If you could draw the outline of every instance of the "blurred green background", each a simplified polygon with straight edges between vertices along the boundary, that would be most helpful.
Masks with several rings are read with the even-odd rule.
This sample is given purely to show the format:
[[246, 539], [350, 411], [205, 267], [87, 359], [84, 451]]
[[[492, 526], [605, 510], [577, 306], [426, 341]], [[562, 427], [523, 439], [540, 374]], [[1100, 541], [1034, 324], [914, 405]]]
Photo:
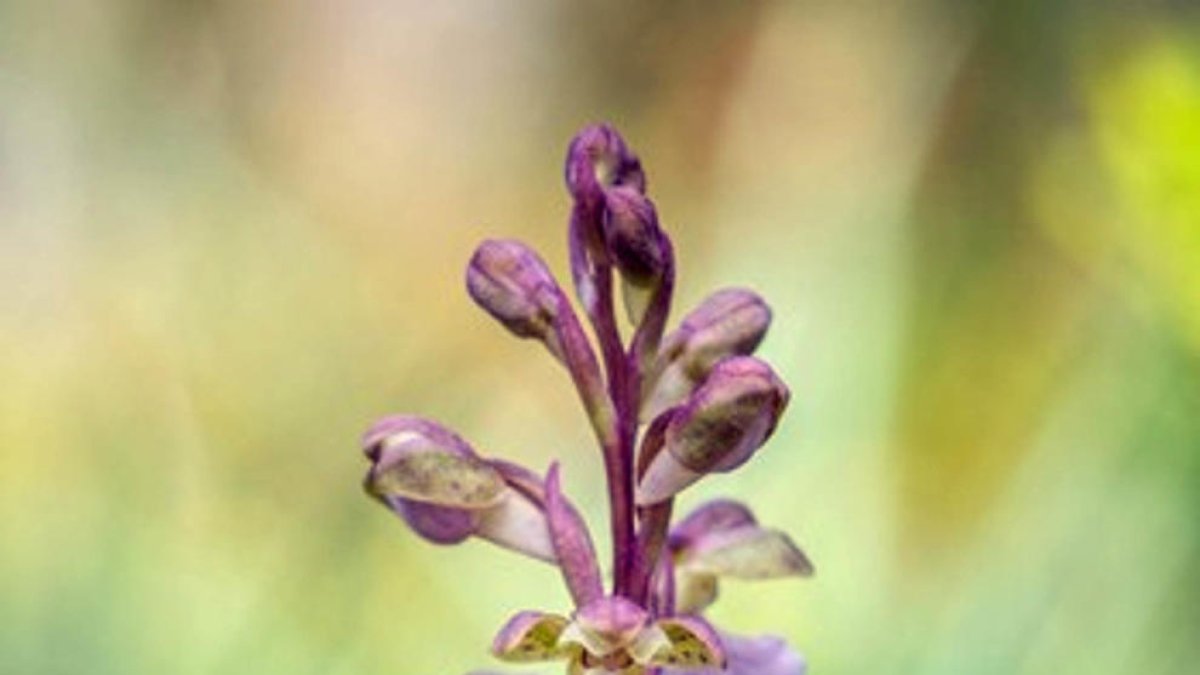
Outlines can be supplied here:
[[600, 464], [566, 378], [535, 345], [513, 340], [470, 304], [461, 269], [481, 237], [516, 236], [540, 248], [562, 276], [567, 203], [559, 172], [567, 139], [586, 121], [613, 120], [642, 154], [661, 216], [679, 251], [681, 311], [718, 285], [752, 285], [772, 302], [778, 318], [763, 350], [794, 389], [793, 406], [774, 440], [746, 469], [690, 489], [684, 507], [716, 494], [750, 498], [763, 521], [789, 529], [819, 566], [814, 581], [726, 585], [714, 618], [737, 632], [781, 632], [808, 655], [813, 673], [1184, 674], [1200, 660], [1200, 80], [1200, 11], [1190, 2], [518, 3], [68, 1], [0, 3], [0, 673], [27, 674], [453, 674], [485, 665], [492, 632], [515, 608], [568, 609], [555, 571], [479, 543], [443, 550], [423, 544], [360, 493], [359, 433], [378, 415], [399, 410], [431, 415], [457, 428], [485, 453], [507, 455], [540, 470], [562, 457], [568, 486], [606, 550]]

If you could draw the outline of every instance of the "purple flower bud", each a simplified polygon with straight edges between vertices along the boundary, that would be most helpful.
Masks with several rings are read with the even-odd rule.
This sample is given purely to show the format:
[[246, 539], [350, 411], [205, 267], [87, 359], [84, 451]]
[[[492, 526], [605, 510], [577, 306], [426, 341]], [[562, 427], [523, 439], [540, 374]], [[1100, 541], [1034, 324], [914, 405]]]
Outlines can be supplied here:
[[639, 161], [616, 130], [609, 124], [596, 124], [585, 127], [574, 137], [569, 145], [564, 170], [566, 183], [569, 191], [575, 199], [591, 208], [596, 208], [602, 202], [604, 189], [616, 186], [629, 186], [640, 192], [645, 192], [645, 178]]
[[684, 318], [679, 327], [664, 339], [653, 374], [647, 377], [644, 388], [646, 402], [642, 414], [644, 419], [652, 419], [668, 408], [678, 404], [706, 377], [716, 362], [729, 356], [752, 354], [768, 331], [772, 312], [760, 296], [750, 290], [731, 288], [715, 292]]
[[653, 203], [638, 191], [629, 187], [615, 187], [606, 192], [603, 228], [607, 250], [615, 265], [629, 283], [639, 287], [646, 287], [655, 284], [663, 272], [667, 259], [665, 249], [664, 234], [659, 227], [657, 215]]
[[695, 391], [685, 404], [665, 414], [671, 416], [666, 428], [663, 449], [650, 461], [637, 487], [637, 504], [650, 505], [667, 499], [708, 473], [731, 471], [747, 461], [772, 433], [789, 399], [789, 391], [766, 363], [752, 357], [735, 356], [717, 363], [702, 386]]
[[436, 544], [457, 544], [474, 535], [519, 552], [552, 562], [555, 558], [542, 505], [524, 490], [511, 487], [503, 471], [478, 456], [466, 441], [436, 422], [412, 416], [390, 416], [375, 424], [363, 436], [363, 450], [372, 464], [363, 483], [367, 492], [396, 513], [420, 536]]
[[550, 337], [561, 306], [561, 292], [553, 276], [539, 256], [531, 249], [520, 242], [509, 240], [487, 240], [478, 247], [468, 266], [466, 276], [468, 291], [476, 303], [517, 336], [545, 340]]
[[[628, 187], [618, 187], [607, 191], [603, 221], [603, 232], [607, 256], [619, 271], [622, 284], [622, 294], [627, 315], [633, 325], [641, 324], [656, 294], [660, 292], [670, 293], [673, 282], [673, 256], [670, 242], [659, 226], [653, 203], [638, 191]], [[661, 298], [654, 342], [658, 341], [669, 305], [662, 303], [669, 298]]]

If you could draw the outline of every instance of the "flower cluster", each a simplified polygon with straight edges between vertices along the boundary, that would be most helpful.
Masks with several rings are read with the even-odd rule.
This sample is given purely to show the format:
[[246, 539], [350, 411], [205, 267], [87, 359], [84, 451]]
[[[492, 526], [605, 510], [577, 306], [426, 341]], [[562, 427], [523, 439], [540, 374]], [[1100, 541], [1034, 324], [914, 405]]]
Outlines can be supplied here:
[[[613, 127], [597, 124], [583, 129], [570, 143], [565, 166], [566, 185], [573, 201], [569, 230], [570, 267], [577, 297], [591, 327], [597, 350], [552, 272], [533, 250], [514, 240], [490, 240], [480, 245], [469, 264], [465, 278], [471, 298], [514, 335], [541, 342], [568, 372], [581, 399], [605, 462], [613, 548], [611, 586], [607, 588], [586, 523], [562, 492], [557, 462], [542, 476], [507, 461], [482, 457], [468, 442], [435, 421], [405, 415], [386, 417], [368, 429], [361, 442], [370, 464], [365, 490], [429, 542], [452, 545], [476, 536], [558, 566], [575, 606], [568, 614], [524, 610], [510, 619], [493, 640], [493, 655], [507, 662], [564, 660], [570, 674], [679, 675], [800, 675], [805, 662], [776, 637], [747, 638], [716, 631], [702, 616], [716, 598], [719, 578], [756, 579], [811, 575], [813, 566], [785, 533], [761, 526], [746, 506], [729, 500], [709, 501], [671, 528], [674, 496], [706, 475], [734, 470], [746, 462], [772, 434], [788, 402], [790, 392], [768, 364], [751, 356], [768, 328], [772, 314], [763, 299], [747, 289], [725, 289], [712, 294], [664, 336], [676, 273], [672, 243], [660, 226], [640, 162]], [[622, 338], [614, 299], [617, 282], [631, 330]]]

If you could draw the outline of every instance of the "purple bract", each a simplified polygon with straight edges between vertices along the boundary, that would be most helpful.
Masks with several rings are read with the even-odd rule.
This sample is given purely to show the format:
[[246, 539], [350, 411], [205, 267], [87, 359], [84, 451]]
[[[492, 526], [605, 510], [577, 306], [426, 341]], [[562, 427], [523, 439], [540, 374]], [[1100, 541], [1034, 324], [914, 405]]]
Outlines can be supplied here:
[[[483, 457], [465, 440], [435, 421], [407, 415], [386, 416], [363, 435], [362, 446], [370, 465], [364, 484], [368, 493], [400, 517], [419, 537], [447, 546], [476, 536], [559, 567], [575, 608], [566, 614], [522, 610], [493, 639], [492, 654], [507, 662], [564, 661], [570, 674], [679, 675], [801, 675], [806, 663], [780, 639], [768, 636], [749, 638], [716, 631], [701, 615], [716, 598], [720, 578], [757, 579], [812, 575], [812, 563], [784, 532], [760, 526], [746, 505], [730, 500], [711, 500], [671, 528], [674, 495], [708, 475], [735, 470], [749, 460], [770, 437], [788, 403], [790, 392], [768, 364], [751, 356], [768, 329], [772, 312], [758, 294], [741, 288], [715, 291], [664, 337], [675, 280], [674, 250], [647, 195], [641, 162], [613, 127], [601, 123], [581, 130], [569, 145], [564, 173], [573, 204], [568, 232], [571, 270], [576, 294], [600, 349], [598, 356], [566, 294], [542, 259], [531, 248], [512, 240], [489, 240], [480, 245], [467, 266], [467, 287], [472, 299], [516, 336], [540, 341], [567, 370], [580, 397], [603, 456], [610, 502], [613, 580], [607, 589], [587, 525], [561, 490], [559, 465], [554, 462], [544, 477], [507, 461]], [[632, 334], [623, 340], [616, 315], [614, 280], [618, 281]]]

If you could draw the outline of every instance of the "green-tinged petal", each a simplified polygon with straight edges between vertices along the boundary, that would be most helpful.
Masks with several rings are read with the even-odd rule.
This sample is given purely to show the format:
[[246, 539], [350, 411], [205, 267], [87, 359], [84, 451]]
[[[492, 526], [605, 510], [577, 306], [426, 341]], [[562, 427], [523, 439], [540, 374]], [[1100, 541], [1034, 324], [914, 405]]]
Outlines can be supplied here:
[[503, 547], [555, 564], [557, 559], [550, 537], [545, 513], [524, 495], [511, 489], [496, 506], [479, 512], [475, 534]]
[[792, 541], [786, 534], [780, 531], [751, 526], [713, 534], [698, 542], [679, 564], [698, 572], [743, 579], [764, 579], [791, 576], [812, 576], [814, 569], [808, 558]]
[[697, 571], [682, 567], [677, 571], [676, 596], [676, 611], [685, 614], [697, 613], [709, 607], [718, 598], [718, 580], [716, 575], [706, 572]]
[[666, 636], [668, 642], [648, 659], [647, 664], [683, 668], [723, 668], [725, 664], [725, 656], [720, 639], [714, 630], [704, 620], [697, 617], [682, 616], [661, 619], [656, 624]]
[[512, 617], [498, 633], [493, 641], [492, 652], [497, 658], [511, 662], [526, 662], [556, 660], [566, 658], [570, 655], [570, 651], [559, 647], [559, 639], [569, 622], [567, 618], [559, 615], [530, 611], [523, 611]]
[[629, 645], [626, 650], [629, 655], [636, 663], [645, 665], [651, 662], [655, 655], [672, 649], [672, 644], [666, 633], [656, 622], [644, 628]]
[[502, 476], [486, 462], [472, 455], [460, 455], [431, 449], [427, 451], [407, 452], [391, 458], [377, 467], [370, 478], [371, 489], [381, 495], [402, 497], [422, 502], [468, 509], [487, 508], [498, 504], [505, 494], [507, 488]]

